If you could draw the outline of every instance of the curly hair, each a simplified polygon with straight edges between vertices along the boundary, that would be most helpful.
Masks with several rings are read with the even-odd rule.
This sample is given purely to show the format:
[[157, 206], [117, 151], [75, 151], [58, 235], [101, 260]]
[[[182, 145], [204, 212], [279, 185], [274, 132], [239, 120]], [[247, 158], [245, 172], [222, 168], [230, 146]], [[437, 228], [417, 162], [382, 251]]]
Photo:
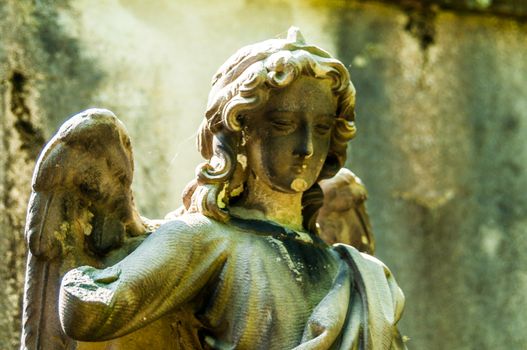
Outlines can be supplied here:
[[[242, 193], [246, 175], [246, 159], [243, 154], [245, 141], [242, 135], [243, 125], [247, 122], [251, 112], [263, 107], [268, 101], [271, 90], [285, 88], [301, 75], [331, 80], [331, 88], [338, 101], [335, 125], [332, 131], [329, 152], [317, 181], [334, 176], [344, 164], [346, 159], [347, 142], [354, 137], [356, 131], [354, 121], [355, 90], [350, 80], [349, 74], [344, 65], [325, 51], [315, 46], [306, 44], [297, 28], [290, 28], [287, 39], [272, 39], [242, 48], [225, 62], [214, 76], [206, 113], [198, 134], [198, 150], [207, 161], [198, 167], [196, 179], [189, 183], [183, 195], [183, 201], [187, 212], [200, 212], [205, 215], [221, 221], [227, 221], [229, 217], [228, 207], [229, 201]], [[302, 200], [304, 228], [315, 231], [316, 215], [324, 197], [317, 183], [304, 192]]]

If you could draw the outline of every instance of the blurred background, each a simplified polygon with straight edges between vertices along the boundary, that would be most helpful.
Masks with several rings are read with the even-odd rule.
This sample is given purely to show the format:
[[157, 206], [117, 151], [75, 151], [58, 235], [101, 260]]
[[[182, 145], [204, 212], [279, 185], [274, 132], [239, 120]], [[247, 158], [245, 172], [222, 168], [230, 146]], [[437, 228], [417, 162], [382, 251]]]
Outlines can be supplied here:
[[348, 67], [357, 90], [357, 137], [350, 143], [348, 165], [363, 180], [370, 192], [368, 206], [377, 242], [377, 256], [391, 268], [408, 299], [400, 330], [410, 338], [409, 349], [527, 349], [527, 2], [520, 0], [399, 0], [395, 1], [235, 0], [159, 0], [146, 2], [137, 0], [57, 0], [0, 0], [0, 256], [4, 260], [0, 267], [0, 349], [17, 349], [18, 343], [26, 250], [22, 234], [34, 163], [43, 145], [67, 117], [94, 105], [110, 109], [124, 122], [132, 138], [136, 166], [134, 187], [141, 214], [157, 219], [179, 206], [181, 192], [201, 160], [195, 146], [196, 131], [203, 116], [212, 75], [228, 56], [244, 45], [283, 35], [292, 24], [300, 27], [307, 41], [330, 51]]

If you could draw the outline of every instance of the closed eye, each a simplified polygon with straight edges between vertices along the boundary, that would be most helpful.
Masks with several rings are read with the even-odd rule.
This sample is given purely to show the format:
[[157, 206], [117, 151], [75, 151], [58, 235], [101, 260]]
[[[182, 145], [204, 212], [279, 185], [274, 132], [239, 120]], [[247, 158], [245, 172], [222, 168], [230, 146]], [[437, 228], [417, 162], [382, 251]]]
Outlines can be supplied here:
[[332, 120], [327, 120], [329, 121], [324, 121], [316, 123], [314, 127], [315, 131], [319, 134], [321, 135], [325, 135], [330, 132], [333, 126]]
[[279, 131], [288, 131], [294, 129], [296, 125], [294, 121], [287, 119], [272, 119], [271, 122], [271, 126], [272, 124], [273, 128]]
[[331, 125], [325, 124], [318, 124], [314, 127], [316, 127], [317, 131], [325, 132], [329, 132], [331, 129]]

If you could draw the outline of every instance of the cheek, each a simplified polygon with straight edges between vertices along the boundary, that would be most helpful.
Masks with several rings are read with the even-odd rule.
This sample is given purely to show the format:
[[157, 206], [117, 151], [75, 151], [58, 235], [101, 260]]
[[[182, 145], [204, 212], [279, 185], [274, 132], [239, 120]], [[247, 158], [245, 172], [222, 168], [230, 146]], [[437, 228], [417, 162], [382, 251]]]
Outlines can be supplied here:
[[322, 137], [324, 138], [319, 138], [313, 141], [313, 143], [314, 153], [313, 158], [317, 160], [317, 162], [323, 165], [329, 151], [330, 143], [330, 137]]
[[254, 165], [258, 165], [262, 163], [262, 149], [260, 140], [254, 135], [246, 134], [245, 145], [245, 152], [247, 157], [247, 161], [250, 168], [257, 172], [258, 172]]
[[271, 136], [267, 130], [264, 129], [253, 133], [247, 138], [246, 151], [250, 167], [259, 178], [273, 178], [280, 175], [276, 172], [282, 167], [281, 163], [284, 157], [280, 157], [280, 150], [283, 146], [275, 138]]
[[262, 161], [262, 165], [267, 175], [271, 178], [279, 177], [284, 175], [280, 173], [287, 168], [287, 143], [282, 142], [279, 138], [273, 137], [269, 137], [261, 143]]

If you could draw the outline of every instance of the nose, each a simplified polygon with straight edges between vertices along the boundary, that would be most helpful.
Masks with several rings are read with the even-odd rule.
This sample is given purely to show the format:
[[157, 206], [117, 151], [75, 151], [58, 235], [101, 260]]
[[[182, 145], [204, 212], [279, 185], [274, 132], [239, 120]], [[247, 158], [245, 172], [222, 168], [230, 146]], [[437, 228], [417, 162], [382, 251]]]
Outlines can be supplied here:
[[298, 136], [298, 141], [295, 148], [293, 152], [295, 156], [297, 156], [304, 159], [308, 159], [312, 156], [314, 151], [313, 146], [313, 136], [312, 132], [311, 127], [305, 125], [299, 129]]

